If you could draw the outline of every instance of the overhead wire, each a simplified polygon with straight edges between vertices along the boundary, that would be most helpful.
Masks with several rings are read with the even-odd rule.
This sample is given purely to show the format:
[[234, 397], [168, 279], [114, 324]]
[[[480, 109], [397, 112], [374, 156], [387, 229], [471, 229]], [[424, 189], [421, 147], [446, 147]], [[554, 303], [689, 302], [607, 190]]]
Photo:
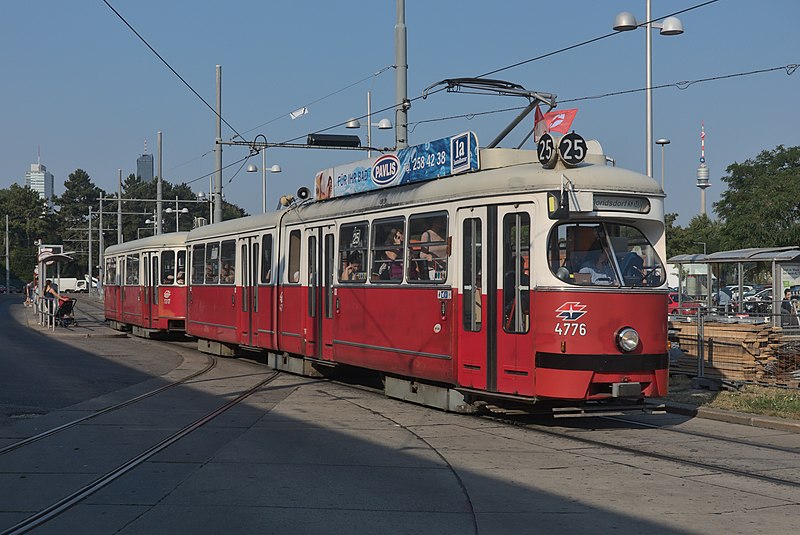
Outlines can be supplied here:
[[[364, 77], [341, 88], [316, 99], [299, 107], [300, 109], [309, 107], [324, 100], [344, 91], [364, 82], [371, 79], [373, 80], [388, 70], [397, 67], [394, 65], [389, 65], [368, 76]], [[270, 124], [280, 119], [285, 117], [288, 113], [283, 113], [270, 120], [243, 132], [246, 134], [252, 132]]]
[[[107, 0], [102, 0], [122, 21], [187, 87], [217, 116], [237, 135], [230, 139], [245, 138], [217, 112], [126, 20]], [[476, 78], [482, 78], [599, 41], [623, 32], [615, 31], [613, 32], [531, 58], [481, 74]], [[790, 75], [798, 66], [788, 66], [691, 81], [686, 81], [652, 87], [656, 89], [673, 86], [683, 90], [696, 83], [752, 74], [757, 74], [785, 68]], [[477, 116], [518, 110], [524, 107], [509, 108], [417, 121], [407, 125], [414, 128], [420, 124], [462, 118], [472, 119]], [[368, 76], [306, 104], [305, 107], [323, 100], [379, 75], [391, 68], [397, 68], [392, 64]], [[639, 25], [644, 26], [654, 21], [688, 12], [717, 2], [720, 0], [709, 0], [700, 4], [659, 17]], [[642, 91], [647, 88], [635, 89], [600, 95], [576, 98], [562, 101], [562, 103], [601, 98]], [[222, 170], [242, 163], [238, 171], [229, 179], [228, 184], [240, 171], [244, 164], [253, 154], [247, 156], [227, 165], [223, 166]], [[409, 104], [447, 89], [443, 87], [407, 100]], [[395, 109], [404, 103], [396, 103], [370, 113], [376, 114]], [[251, 132], [286, 116], [282, 114], [245, 132]], [[348, 120], [312, 132], [319, 133], [346, 125]], [[189, 184], [210, 176], [221, 170], [215, 170], [185, 183]], [[301, 139], [306, 136], [299, 136], [276, 144], [288, 144]], [[368, 117], [364, 115], [356, 118], [361, 119]], [[208, 152], [195, 159], [205, 157]]]
[[[786, 71], [787, 76], [791, 75], [799, 68], [800, 64], [791, 63], [786, 65], [736, 73], [716, 76], [688, 81], [683, 81], [657, 85], [650, 89], [656, 90], [674, 87], [680, 90], [684, 90], [695, 84], [768, 73], [782, 70]], [[427, 123], [466, 118], [470, 120], [477, 116], [523, 110], [524, 106], [514, 107], [463, 114], [423, 120], [409, 123], [409, 127]], [[571, 103], [588, 100], [593, 100], [642, 92], [648, 88], [636, 88], [595, 95], [559, 100], [560, 104]]]
[[219, 118], [223, 122], [234, 132], [239, 135], [235, 128], [217, 112], [217, 110], [208, 103], [182, 76], [168, 63], [120, 13], [110, 4], [108, 0], [102, 0], [117, 16], [162, 62], [197, 98], [211, 110], [213, 114]]
[[[482, 74], [476, 77], [481, 78], [524, 65], [536, 61], [564, 52], [578, 48], [619, 34], [623, 32], [615, 30], [613, 32], [553, 51], [503, 67]], [[658, 17], [652, 20], [640, 24], [640, 26], [644, 26], [653, 22], [669, 17], [674, 16], [700, 8], [717, 2], [720, 0], [708, 0], [708, 1], [670, 14]]]

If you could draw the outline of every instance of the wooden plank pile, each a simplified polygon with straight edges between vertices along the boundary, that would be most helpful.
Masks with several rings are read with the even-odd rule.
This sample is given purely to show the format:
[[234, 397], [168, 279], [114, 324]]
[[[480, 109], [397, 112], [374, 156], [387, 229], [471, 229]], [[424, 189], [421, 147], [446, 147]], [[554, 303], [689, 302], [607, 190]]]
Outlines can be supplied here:
[[[800, 350], [800, 337], [794, 328], [791, 333], [767, 323], [722, 323], [706, 321], [704, 325], [704, 376], [731, 381], [752, 381], [797, 386], [797, 380], [791, 372], [797, 363]], [[669, 322], [670, 341], [679, 343], [683, 355], [671, 364], [671, 372], [697, 375], [698, 363], [697, 323]]]

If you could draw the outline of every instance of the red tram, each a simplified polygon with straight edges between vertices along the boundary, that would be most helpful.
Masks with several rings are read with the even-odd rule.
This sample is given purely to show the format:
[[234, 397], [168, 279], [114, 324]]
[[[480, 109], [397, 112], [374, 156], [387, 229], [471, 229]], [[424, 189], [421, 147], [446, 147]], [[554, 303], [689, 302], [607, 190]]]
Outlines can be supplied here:
[[[475, 167], [459, 174], [351, 195], [334, 193], [346, 189], [360, 172], [328, 170], [335, 181], [332, 198], [326, 193], [276, 212], [200, 227], [169, 243], [158, 244], [153, 237], [108, 249], [106, 312], [111, 320], [152, 330], [159, 314], [139, 312], [141, 320], [125, 305], [135, 299], [147, 306], [149, 289], [154, 287], [158, 255], [189, 256], [185, 332], [198, 338], [200, 350], [225, 355], [244, 347], [266, 351], [271, 367], [297, 373], [316, 374], [341, 364], [382, 372], [387, 395], [449, 410], [469, 410], [475, 402], [500, 400], [521, 403], [627, 399], [662, 396], [667, 393], [668, 371], [665, 270], [657, 251], [664, 251], [663, 191], [652, 178], [608, 165], [598, 143], [588, 141], [586, 159], [569, 167], [559, 162], [543, 162], [537, 151], [491, 148], [478, 150], [475, 141]], [[123, 264], [127, 270], [154, 273], [138, 287], [108, 285]], [[373, 164], [384, 165], [385, 155]]]
[[138, 336], [150, 337], [154, 334], [185, 331], [186, 311], [186, 280], [187, 258], [185, 243], [187, 232], [176, 232], [149, 237], [108, 247], [104, 256], [104, 303], [105, 317], [113, 328], [120, 330], [130, 330]]

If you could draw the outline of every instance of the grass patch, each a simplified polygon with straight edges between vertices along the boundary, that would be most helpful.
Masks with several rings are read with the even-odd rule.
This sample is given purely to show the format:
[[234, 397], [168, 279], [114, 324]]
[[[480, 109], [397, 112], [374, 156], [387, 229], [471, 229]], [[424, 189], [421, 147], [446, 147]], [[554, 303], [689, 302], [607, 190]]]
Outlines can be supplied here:
[[739, 391], [714, 391], [692, 389], [690, 379], [684, 376], [677, 376], [670, 379], [670, 393], [667, 400], [675, 402], [739, 412], [794, 419], [800, 419], [800, 390], [746, 385]]

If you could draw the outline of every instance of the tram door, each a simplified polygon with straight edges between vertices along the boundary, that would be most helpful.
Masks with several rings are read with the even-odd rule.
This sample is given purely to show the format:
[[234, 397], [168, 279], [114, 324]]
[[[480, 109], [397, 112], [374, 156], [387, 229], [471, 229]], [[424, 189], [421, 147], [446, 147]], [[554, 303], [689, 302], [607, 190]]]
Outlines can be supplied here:
[[150, 253], [142, 253], [141, 287], [141, 299], [140, 303], [141, 309], [141, 324], [143, 328], [152, 328], [153, 317], [157, 315], [153, 302], [154, 289], [157, 282], [157, 273], [150, 267], [153, 265], [157, 266], [157, 255]]
[[259, 272], [258, 268], [260, 256], [260, 245], [258, 236], [238, 237], [239, 258], [238, 263], [239, 268], [238, 279], [241, 292], [238, 324], [239, 328], [239, 342], [244, 345], [253, 346], [260, 345], [258, 337], [259, 329], [258, 320], [260, 304], [259, 297], [258, 276]]
[[458, 380], [461, 385], [497, 392], [523, 395], [533, 392], [533, 347], [530, 323], [531, 300], [530, 283], [531, 278], [530, 267], [532, 205], [516, 206], [495, 206], [466, 208], [458, 211], [460, 264], [459, 289], [461, 302], [458, 341]]
[[486, 314], [487, 308], [491, 300], [486, 283], [487, 277], [485, 248], [487, 228], [487, 207], [473, 207], [458, 210], [454, 235], [460, 236], [458, 247], [460, 252], [459, 267], [459, 283], [460, 314], [458, 332], [458, 384], [469, 387], [485, 389], [487, 385], [488, 356], [490, 352], [488, 344], [488, 325], [492, 324], [492, 314]]
[[318, 358], [332, 359], [332, 337], [329, 333], [333, 319], [332, 300], [332, 279], [333, 261], [335, 253], [333, 246], [333, 234], [323, 228], [305, 229], [305, 237], [307, 268], [307, 279], [306, 283], [307, 293], [306, 322], [305, 330], [306, 350], [306, 355]]
[[322, 331], [321, 336], [322, 342], [320, 359], [333, 360], [334, 319], [336, 304], [336, 298], [334, 284], [336, 269], [336, 251], [334, 228], [323, 230], [322, 265], [322, 286], [320, 290], [322, 302], [321, 307], [321, 325]]
[[495, 324], [496, 348], [491, 365], [490, 389], [501, 393], [532, 395], [534, 391], [534, 350], [531, 324], [533, 308], [531, 287], [532, 271], [531, 255], [533, 204], [497, 207], [496, 226], [497, 242], [493, 244], [494, 258], [490, 260], [496, 268], [497, 278]]

